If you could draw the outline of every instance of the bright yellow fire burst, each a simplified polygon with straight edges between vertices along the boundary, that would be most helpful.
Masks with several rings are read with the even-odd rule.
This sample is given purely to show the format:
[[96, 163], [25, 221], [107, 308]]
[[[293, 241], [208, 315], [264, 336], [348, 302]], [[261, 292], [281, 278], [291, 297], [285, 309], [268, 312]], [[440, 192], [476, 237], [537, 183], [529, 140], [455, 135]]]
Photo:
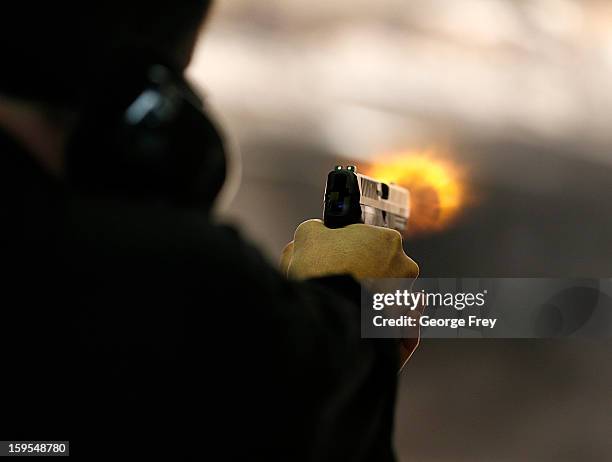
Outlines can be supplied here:
[[463, 173], [460, 169], [434, 152], [408, 152], [381, 156], [363, 173], [385, 182], [396, 183], [409, 189], [411, 201], [411, 212], [408, 225], [408, 233], [414, 235], [447, 229], [454, 221], [465, 202], [466, 193]]

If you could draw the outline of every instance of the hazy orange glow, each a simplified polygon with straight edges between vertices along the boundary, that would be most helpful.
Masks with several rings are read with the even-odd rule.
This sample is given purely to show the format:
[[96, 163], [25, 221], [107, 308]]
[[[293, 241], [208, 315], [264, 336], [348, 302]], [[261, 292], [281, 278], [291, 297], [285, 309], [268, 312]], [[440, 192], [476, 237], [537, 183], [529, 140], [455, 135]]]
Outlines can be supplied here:
[[436, 153], [429, 152], [408, 152], [382, 156], [366, 169], [365, 174], [380, 180], [401, 185], [409, 189], [411, 200], [411, 211], [407, 230], [408, 234], [422, 234], [447, 229], [454, 221], [465, 204], [466, 198], [466, 190], [463, 173], [461, 169]]

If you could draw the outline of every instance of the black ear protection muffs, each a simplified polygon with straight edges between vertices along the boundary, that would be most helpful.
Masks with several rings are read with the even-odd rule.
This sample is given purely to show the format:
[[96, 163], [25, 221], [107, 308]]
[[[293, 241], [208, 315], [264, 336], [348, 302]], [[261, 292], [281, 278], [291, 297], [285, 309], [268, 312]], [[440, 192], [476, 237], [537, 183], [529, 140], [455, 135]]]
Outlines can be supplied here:
[[100, 74], [88, 93], [80, 110], [77, 123], [66, 150], [66, 178], [69, 186], [76, 190], [92, 194], [125, 196], [171, 202], [180, 206], [209, 210], [225, 179], [226, 168], [223, 141], [220, 133], [206, 114], [201, 100], [183, 78], [182, 74], [160, 60], [142, 54], [135, 58], [114, 61], [111, 72]]

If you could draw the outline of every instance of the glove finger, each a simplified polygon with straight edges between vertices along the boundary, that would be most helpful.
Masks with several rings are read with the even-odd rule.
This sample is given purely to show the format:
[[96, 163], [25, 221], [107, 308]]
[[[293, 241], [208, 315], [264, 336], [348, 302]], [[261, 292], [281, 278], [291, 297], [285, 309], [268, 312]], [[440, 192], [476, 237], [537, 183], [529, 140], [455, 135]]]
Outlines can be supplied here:
[[288, 270], [291, 260], [293, 256], [294, 242], [292, 241], [286, 245], [282, 252], [280, 260], [280, 270], [283, 275], [287, 277]]

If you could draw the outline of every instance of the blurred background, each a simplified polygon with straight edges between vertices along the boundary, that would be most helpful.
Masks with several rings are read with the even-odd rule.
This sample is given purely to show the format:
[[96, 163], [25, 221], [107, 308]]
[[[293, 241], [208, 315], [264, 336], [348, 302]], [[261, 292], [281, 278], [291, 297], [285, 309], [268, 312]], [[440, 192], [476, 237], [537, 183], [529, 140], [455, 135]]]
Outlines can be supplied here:
[[[300, 222], [320, 215], [326, 175], [335, 164], [356, 164], [360, 171], [409, 186], [413, 195], [412, 214], [404, 246], [420, 264], [423, 276], [478, 277], [611, 277], [612, 261], [612, 2], [597, 0], [434, 0], [410, 2], [397, 0], [219, 0], [189, 70], [190, 77], [203, 88], [233, 144], [239, 148], [242, 166], [241, 186], [225, 214], [274, 262]], [[401, 375], [395, 439], [401, 461], [612, 460], [612, 341], [549, 340], [427, 340]]]

